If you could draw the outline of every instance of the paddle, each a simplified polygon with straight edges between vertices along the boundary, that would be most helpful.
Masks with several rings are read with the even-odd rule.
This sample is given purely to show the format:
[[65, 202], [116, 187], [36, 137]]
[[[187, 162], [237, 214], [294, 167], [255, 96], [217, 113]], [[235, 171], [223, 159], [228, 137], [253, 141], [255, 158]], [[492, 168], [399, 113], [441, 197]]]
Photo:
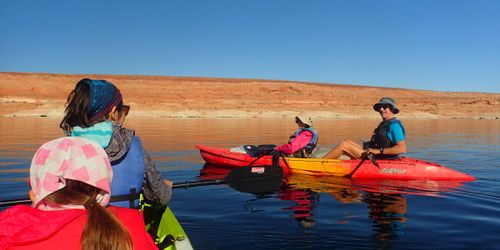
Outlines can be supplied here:
[[[269, 166], [245, 167], [237, 168], [229, 172], [227, 176], [222, 179], [214, 180], [188, 181], [181, 183], [177, 183], [173, 184], [172, 188], [186, 188], [200, 186], [226, 184], [238, 191], [247, 193], [258, 194], [271, 192], [276, 190], [281, 185], [283, 176], [283, 172], [282, 168], [276, 165]], [[30, 204], [32, 200], [26, 199], [16, 199], [10, 200], [0, 201], [0, 207], [21, 204]], [[121, 201], [130, 200], [131, 196], [135, 197], [135, 191], [134, 194], [119, 195], [111, 197], [111, 201]]]
[[376, 161], [372, 153], [369, 153], [365, 155], [360, 162], [350, 173], [343, 176], [343, 177], [352, 178], [353, 175], [359, 168], [367, 159], [370, 159], [372, 163], [373, 164], [377, 167], [379, 167], [379, 165]]
[[172, 188], [187, 188], [197, 186], [215, 185], [222, 184], [226, 184], [236, 190], [241, 192], [257, 194], [260, 193], [265, 193], [274, 191], [281, 185], [283, 177], [283, 169], [276, 165], [270, 165], [266, 166], [249, 166], [237, 168], [229, 172], [227, 176], [222, 179], [214, 180], [208, 180], [194, 181], [174, 184]]

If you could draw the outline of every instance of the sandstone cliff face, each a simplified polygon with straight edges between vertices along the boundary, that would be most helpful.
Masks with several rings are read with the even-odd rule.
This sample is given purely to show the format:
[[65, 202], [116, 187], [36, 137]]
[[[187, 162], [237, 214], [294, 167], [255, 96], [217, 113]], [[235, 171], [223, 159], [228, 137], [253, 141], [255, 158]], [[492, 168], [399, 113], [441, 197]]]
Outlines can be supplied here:
[[500, 119], [500, 93], [479, 93], [439, 92], [419, 90], [348, 85], [247, 79], [200, 78], [189, 77], [137, 76], [113, 75], [78, 75], [23, 73], [0, 73], [0, 116], [40, 116], [59, 117], [63, 115], [64, 104], [67, 96], [78, 80], [85, 77], [99, 79], [105, 79], [112, 82], [119, 87], [124, 97], [124, 101], [132, 105], [130, 116], [136, 117], [227, 118], [263, 118], [292, 117], [297, 114], [308, 114], [316, 119], [373, 118], [380, 118], [370, 107], [382, 97], [389, 96], [395, 98], [401, 111], [398, 117], [419, 119], [438, 118]]

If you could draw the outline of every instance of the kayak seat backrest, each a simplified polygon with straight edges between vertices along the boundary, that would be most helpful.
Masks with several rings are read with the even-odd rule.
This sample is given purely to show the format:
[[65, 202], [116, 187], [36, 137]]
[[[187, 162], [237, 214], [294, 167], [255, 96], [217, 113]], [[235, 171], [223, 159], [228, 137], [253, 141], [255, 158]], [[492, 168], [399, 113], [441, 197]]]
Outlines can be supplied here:
[[274, 152], [274, 148], [277, 146], [273, 144], [262, 144], [264, 145], [259, 145], [257, 148], [259, 152], [260, 150], [261, 155], [270, 155]]
[[254, 157], [258, 157], [264, 155], [271, 155], [274, 150], [275, 146], [276, 145], [270, 144], [265, 144], [261, 145], [257, 145], [259, 146], [251, 145], [243, 145], [243, 147], [246, 153], [251, 156]]

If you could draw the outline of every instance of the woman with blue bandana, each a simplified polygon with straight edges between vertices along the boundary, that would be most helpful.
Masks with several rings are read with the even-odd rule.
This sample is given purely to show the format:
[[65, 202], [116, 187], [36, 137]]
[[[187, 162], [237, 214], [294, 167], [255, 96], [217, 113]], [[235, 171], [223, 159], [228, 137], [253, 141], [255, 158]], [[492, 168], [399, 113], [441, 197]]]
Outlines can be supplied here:
[[406, 153], [405, 132], [403, 125], [394, 115], [399, 113], [399, 110], [394, 99], [389, 97], [382, 97], [379, 102], [373, 105], [373, 109], [379, 113], [382, 119], [382, 121], [374, 131], [371, 140], [362, 146], [351, 140], [344, 140], [336, 147], [326, 154], [323, 158], [334, 159], [338, 159], [341, 155], [346, 155], [352, 159], [358, 159], [368, 154], [372, 154], [377, 158], [395, 158], [400, 154]]
[[[172, 196], [172, 182], [163, 178], [155, 168], [155, 163], [142, 146], [140, 139], [135, 135], [135, 131], [121, 126], [131, 106], [124, 105], [119, 89], [110, 82], [103, 80], [94, 80], [85, 78], [79, 81], [73, 91], [69, 94], [65, 110], [65, 115], [61, 122], [60, 126], [68, 136], [73, 136], [86, 138], [96, 142], [104, 148], [110, 159], [113, 169], [113, 177], [111, 188], [113, 196], [128, 194], [141, 191], [147, 201], [162, 205], [167, 205]], [[138, 207], [138, 199], [132, 202], [126, 201], [112, 203], [115, 205], [126, 207], [133, 206]]]

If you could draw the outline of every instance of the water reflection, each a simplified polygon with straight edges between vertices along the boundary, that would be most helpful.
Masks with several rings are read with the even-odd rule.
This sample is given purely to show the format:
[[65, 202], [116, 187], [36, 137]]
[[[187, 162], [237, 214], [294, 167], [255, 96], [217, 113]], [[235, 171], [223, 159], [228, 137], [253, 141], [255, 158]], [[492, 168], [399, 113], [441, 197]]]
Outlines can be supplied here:
[[386, 249], [388, 248], [391, 242], [395, 241], [397, 236], [404, 234], [407, 227], [406, 221], [407, 221], [406, 215], [407, 209], [407, 199], [400, 194], [386, 194], [366, 192], [364, 195], [363, 201], [367, 204], [369, 209], [368, 216], [373, 222], [373, 230], [375, 233], [375, 241], [379, 247]]
[[[384, 185], [385, 183], [381, 181], [373, 181], [353, 180], [341, 177], [313, 177], [306, 175], [302, 175], [294, 174], [289, 177], [285, 185], [296, 193], [298, 190], [305, 191], [318, 197], [321, 194], [329, 195], [334, 198], [337, 202], [344, 204], [359, 203], [365, 203], [367, 208], [367, 216], [372, 222], [372, 230], [374, 234], [374, 240], [377, 246], [385, 248], [400, 234], [404, 234], [406, 226], [406, 216], [407, 204], [406, 199], [401, 192], [396, 190], [405, 190], [404, 186], [397, 188], [394, 183], [389, 187]], [[310, 221], [313, 221], [312, 216], [312, 207], [310, 207]], [[343, 223], [349, 223], [349, 218], [346, 218]], [[429, 190], [426, 190], [422, 195], [429, 194]], [[415, 190], [415, 184], [411, 183], [412, 189]], [[404, 182], [399, 181], [398, 184], [403, 186]], [[438, 190], [433, 190], [435, 195]], [[320, 202], [319, 198], [315, 201]]]
[[404, 233], [406, 226], [407, 201], [405, 196], [410, 195], [435, 196], [441, 196], [445, 192], [450, 192], [462, 186], [464, 182], [456, 181], [412, 180], [405, 181], [401, 180], [351, 179], [333, 176], [315, 176], [295, 174], [287, 177], [286, 186], [291, 190], [300, 190], [304, 191], [325, 194], [334, 198], [337, 202], [345, 204], [356, 203], [366, 203], [368, 210], [367, 216], [373, 221], [373, 231], [377, 233], [377, 239], [384, 239]]
[[[290, 213], [290, 217], [297, 221], [299, 225], [305, 228], [312, 228], [316, 226], [314, 209], [321, 201], [321, 196], [328, 195], [341, 204], [349, 204], [362, 203], [366, 204], [367, 212], [366, 217], [372, 221], [373, 236], [377, 246], [385, 248], [399, 236], [405, 233], [407, 226], [407, 219], [406, 215], [408, 207], [406, 195], [441, 196], [445, 192], [450, 192], [462, 186], [464, 182], [456, 181], [412, 180], [405, 181], [399, 180], [356, 180], [334, 176], [317, 176], [294, 174], [285, 177], [281, 185], [272, 196], [287, 203], [280, 210]], [[199, 179], [222, 179], [233, 169], [231, 168], [209, 165], [205, 165], [200, 172]], [[342, 223], [349, 223], [349, 217]], [[268, 194], [259, 198], [269, 198]], [[259, 199], [258, 195], [255, 199]]]
[[[375, 181], [355, 181], [343, 178], [301, 176], [291, 175], [281, 187], [281, 191], [294, 190], [304, 195], [278, 197], [279, 192], [263, 196], [239, 193], [228, 188], [211, 186], [175, 190], [171, 206], [188, 233], [196, 249], [391, 249], [475, 249], [478, 245], [497, 246], [500, 224], [499, 168], [500, 122], [496, 120], [403, 120], [408, 131], [409, 156], [442, 164], [451, 168], [479, 177], [477, 182], [464, 184], [428, 181], [385, 182]], [[199, 144], [217, 147], [229, 147], [246, 144], [284, 143], [295, 126], [286, 119], [133, 119], [127, 120], [126, 126], [135, 128], [144, 145], [151, 153], [164, 177], [171, 178], [176, 182], [196, 179], [204, 163], [194, 145]], [[42, 143], [63, 135], [58, 126], [60, 118], [0, 118], [0, 199], [11, 199], [25, 197], [28, 187], [26, 183], [30, 161], [35, 151]], [[366, 140], [380, 120], [375, 115], [373, 120], [316, 120], [314, 126], [320, 134], [320, 146], [331, 147], [343, 139]], [[394, 206], [401, 209], [406, 206], [404, 221], [396, 221]], [[295, 217], [313, 219], [312, 227], [305, 229]], [[446, 196], [445, 200], [435, 196]]]
[[311, 189], [301, 189], [295, 188], [290, 184], [285, 181], [282, 185], [278, 190], [277, 197], [282, 200], [289, 201], [293, 202], [294, 204], [288, 207], [282, 209], [286, 211], [290, 211], [293, 213], [292, 217], [302, 226], [306, 228], [312, 228], [315, 224], [313, 217], [313, 211], [315, 204], [319, 202], [319, 194]]

